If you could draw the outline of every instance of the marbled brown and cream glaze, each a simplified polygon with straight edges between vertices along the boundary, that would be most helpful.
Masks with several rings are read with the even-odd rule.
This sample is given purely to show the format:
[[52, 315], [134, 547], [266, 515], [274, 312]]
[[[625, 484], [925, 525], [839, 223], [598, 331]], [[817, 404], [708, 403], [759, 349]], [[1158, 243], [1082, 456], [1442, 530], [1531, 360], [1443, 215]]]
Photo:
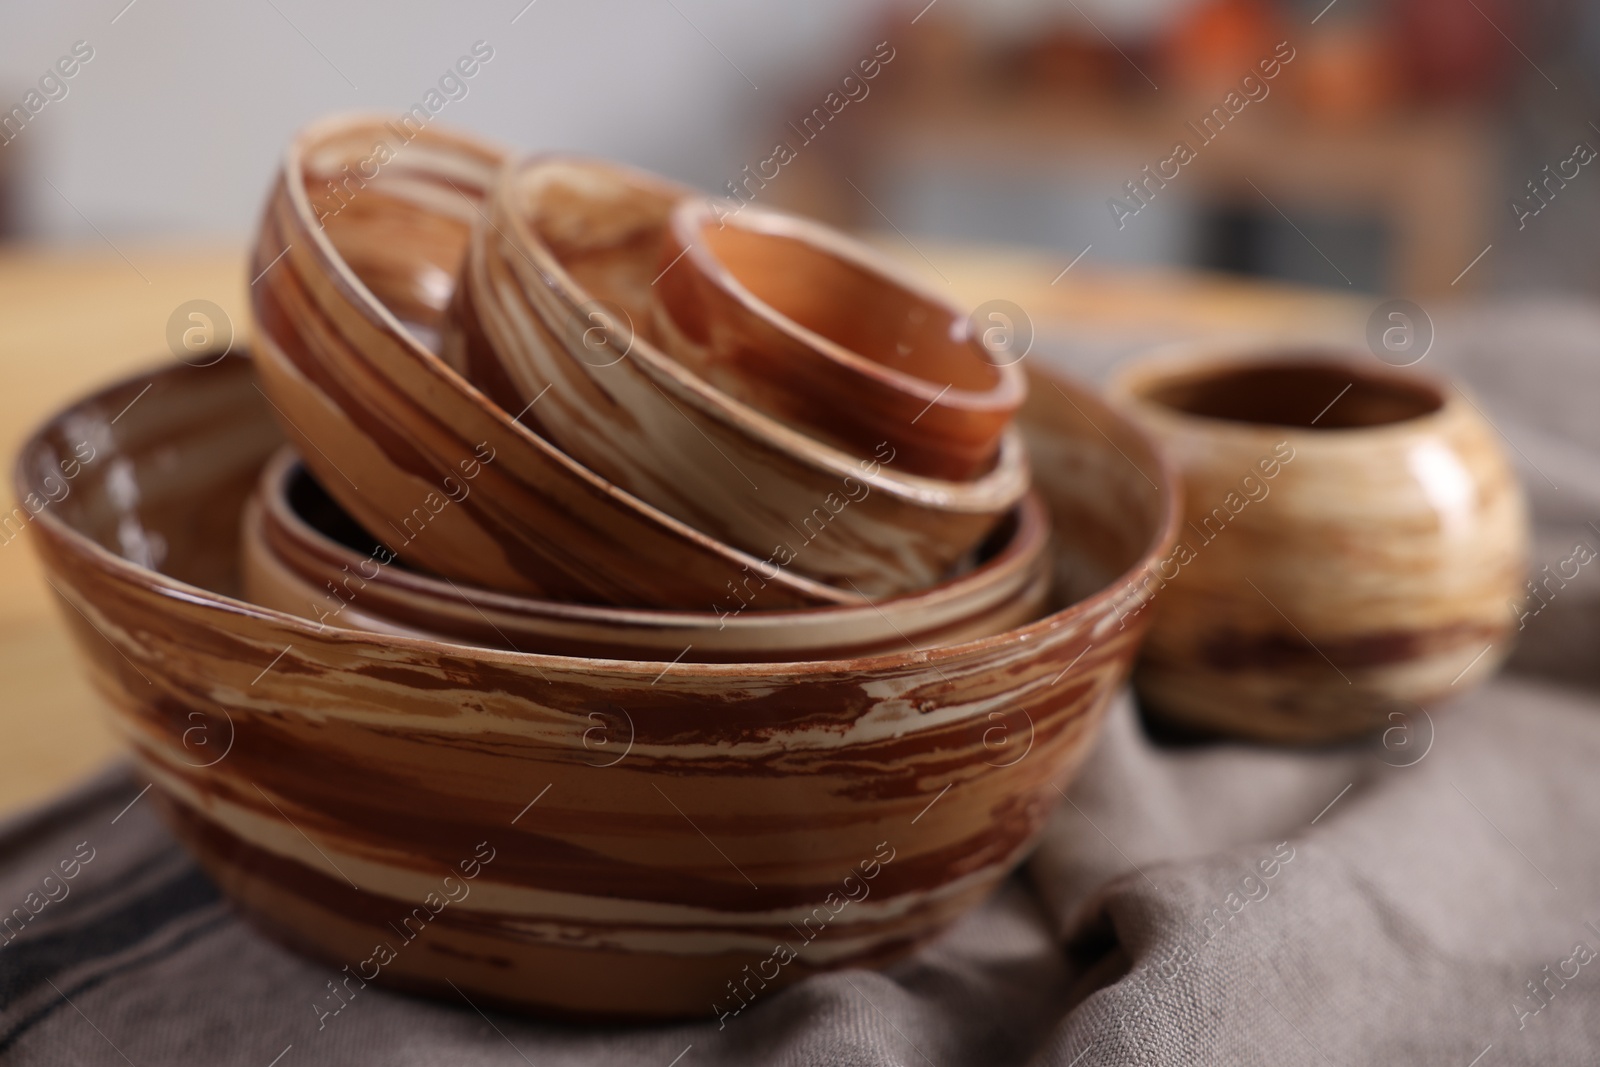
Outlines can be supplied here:
[[[786, 568], [832, 586], [879, 598], [926, 588], [943, 578], [1028, 492], [1029, 472], [1021, 437], [1007, 426], [1015, 403], [998, 411], [982, 470], [960, 482], [918, 475], [907, 470], [904, 425], [917, 413], [888, 412], [870, 440], [853, 453], [778, 420], [723, 391], [656, 347], [654, 298], [672, 276], [659, 266], [669, 216], [675, 205], [696, 199], [690, 189], [615, 164], [565, 157], [541, 157], [509, 167], [495, 188], [485, 225], [477, 227], [445, 327], [442, 355], [504, 408], [527, 411], [523, 419], [570, 456], [639, 498], [736, 548], [764, 559], [792, 557]], [[861, 418], [863, 396], [838, 396], [832, 408], [842, 418]], [[919, 438], [939, 422], [936, 412], [912, 430]]]
[[[960, 574], [927, 590], [870, 604], [782, 611], [739, 610], [737, 600], [720, 613], [618, 608], [547, 601], [443, 580], [392, 561], [395, 553], [354, 526], [304, 470], [292, 449], [284, 448], [263, 469], [260, 484], [244, 514], [241, 555], [245, 598], [256, 604], [340, 626], [518, 651], [601, 658], [696, 662], [752, 662], [833, 659], [958, 643], [1020, 627], [1045, 614], [1051, 588], [1049, 515], [1041, 500], [1031, 493], [991, 536], [988, 553]], [[760, 580], [751, 580], [745, 596], [759, 601]]]
[[1490, 675], [1509, 651], [1526, 566], [1528, 523], [1524, 496], [1495, 431], [1459, 387], [1417, 372], [1388, 369], [1366, 353], [1263, 345], [1243, 348], [1217, 345], [1169, 348], [1127, 367], [1111, 384], [1111, 399], [1155, 436], [1182, 472], [1186, 519], [1176, 553], [1152, 572], [1154, 624], [1136, 669], [1135, 684], [1148, 709], [1169, 721], [1197, 730], [1282, 741], [1313, 742], [1343, 738], [1394, 724], [1424, 730], [1417, 711], [1472, 688]]
[[[1170, 547], [1177, 513], [1159, 461], [1142, 436], [1077, 385], [1036, 387], [1024, 424], [1048, 473], [1040, 480], [1063, 535], [1059, 589], [1080, 599], [1027, 627], [958, 646], [814, 664], [677, 665], [517, 654], [321, 626], [236, 599], [238, 515], [263, 463], [280, 444], [245, 361], [231, 356], [212, 368], [174, 368], [113, 387], [62, 412], [24, 447], [16, 477], [25, 495], [87, 436], [99, 450], [65, 497], [38, 516], [36, 542], [74, 638], [172, 825], [235, 904], [263, 929], [338, 968], [360, 966], [381, 942], [394, 946], [377, 982], [454, 996], [571, 1016], [704, 1016], [731, 1005], [729, 990], [823, 907], [830, 919], [767, 988], [834, 966], [884, 964], [928, 940], [990, 891], [1026, 852], [1091, 743], [1109, 698], [1125, 677], [1144, 624], [1133, 576]], [[490, 852], [465, 899], [441, 908], [413, 943], [397, 931], [463, 863]], [[865, 900], [832, 910], [845, 879], [888, 850]]]
[[[534, 433], [441, 361], [430, 346], [455, 287], [456, 273], [505, 154], [495, 145], [429, 125], [405, 142], [387, 119], [359, 116], [325, 119], [300, 132], [289, 147], [257, 233], [252, 262], [258, 374], [275, 414], [319, 480], [362, 525], [373, 531], [399, 530], [414, 514], [427, 531], [399, 548], [404, 557], [437, 573], [491, 587], [581, 602], [707, 610], [762, 559], [739, 552], [619, 489]], [[777, 608], [863, 602], [857, 591], [832, 587], [785, 569], [764, 590], [765, 606]], [[478, 465], [472, 498], [424, 517], [417, 510], [446, 495], [445, 478], [460, 480], [464, 464]]]
[[1026, 394], [1026, 378], [1015, 361], [996, 362], [961, 313], [869, 247], [813, 221], [736, 202], [694, 198], [681, 199], [668, 218], [657, 264], [656, 304], [667, 350], [726, 391], [775, 416], [855, 452], [867, 453], [885, 436], [898, 451], [903, 471], [957, 481], [982, 477], [993, 465], [1006, 429]]

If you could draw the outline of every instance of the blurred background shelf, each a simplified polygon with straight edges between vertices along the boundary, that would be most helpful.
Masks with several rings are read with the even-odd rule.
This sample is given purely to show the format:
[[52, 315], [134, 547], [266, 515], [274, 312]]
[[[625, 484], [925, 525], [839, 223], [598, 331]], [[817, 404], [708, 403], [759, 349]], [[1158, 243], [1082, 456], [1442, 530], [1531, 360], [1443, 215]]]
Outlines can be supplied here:
[[[1308, 5], [1257, 0], [1169, 0], [1135, 5], [1022, 3], [1003, 5], [1005, 19], [979, 4], [956, 0], [928, 8], [911, 22], [889, 19], [883, 33], [907, 59], [851, 113], [805, 144], [771, 199], [846, 225], [892, 225], [905, 232], [963, 240], [999, 240], [1091, 254], [1110, 263], [1173, 264], [1416, 297], [1491, 287], [1494, 271], [1466, 272], [1511, 218], [1503, 185], [1531, 122], [1518, 113], [1518, 85], [1554, 92], [1532, 60], [1523, 66], [1501, 28], [1536, 37], [1555, 29], [1548, 12], [1492, 3], [1463, 11], [1425, 0]], [[1574, 256], [1559, 234], [1538, 234], [1540, 259]], [[809, 112], [828, 87], [819, 86], [794, 98], [788, 128]], [[1588, 136], [1576, 110], [1563, 116], [1574, 137]], [[1180, 141], [1194, 154], [1182, 167], [1168, 162]], [[730, 190], [743, 199], [751, 186], [746, 170]]]
[[[1094, 99], [1066, 109], [1047, 97], [959, 96], [945, 100], [899, 94], [796, 163], [795, 179], [783, 186], [784, 204], [849, 228], [882, 226], [879, 210], [905, 232], [960, 240], [1005, 239], [1069, 249], [1076, 234], [1094, 235], [1092, 256], [1115, 263], [1190, 262], [1197, 266], [1375, 292], [1393, 290], [1417, 297], [1440, 295], [1492, 239], [1494, 220], [1489, 211], [1498, 144], [1478, 116], [1466, 112], [1412, 113], [1362, 125], [1315, 129], [1282, 114], [1250, 116], [1204, 144], [1185, 125], [1208, 113], [1202, 103], [1166, 108]], [[1126, 193], [1125, 182], [1147, 182], [1143, 169], [1166, 159], [1180, 138], [1196, 148], [1197, 160], [1169, 181], [1145, 183], [1148, 207]], [[1137, 213], [1116, 226], [1106, 202], [1114, 196]], [[1479, 287], [1480, 277], [1462, 279], [1468, 290]]]
[[[302, 0], [271, 7], [136, 6], [113, 22], [60, 6], [22, 9], [0, 49], [0, 111], [25, 101], [45, 70], [80, 39], [95, 51], [60, 96], [0, 139], [0, 238], [100, 241], [243, 234], [250, 226], [281, 145], [309, 117], [340, 108], [403, 113], [433, 92], [439, 122], [465, 125], [537, 151], [577, 151], [627, 160], [722, 193], [738, 187], [785, 142], [796, 157], [761, 187], [755, 201], [923, 238], [1038, 247], [1069, 260], [1092, 244], [1086, 262], [1208, 269], [1422, 299], [1445, 291], [1600, 293], [1600, 265], [1584, 237], [1600, 224], [1600, 183], [1585, 172], [1559, 189], [1550, 209], [1520, 227], [1510, 205], [1581, 140], [1599, 143], [1600, 6], [1541, 0], [967, 0], [824, 0], [786, 8], [707, 0], [637, 6], [622, 0], [528, 8], [471, 0], [448, 11], [413, 5], [322, 10]], [[1198, 157], [1119, 229], [1107, 201], [1189, 139]], [[1214, 141], [1200, 146], [1188, 130], [1233, 90], [1253, 96]], [[442, 95], [440, 78], [478, 38], [494, 57]], [[605, 42], [604, 63], [569, 41]]]

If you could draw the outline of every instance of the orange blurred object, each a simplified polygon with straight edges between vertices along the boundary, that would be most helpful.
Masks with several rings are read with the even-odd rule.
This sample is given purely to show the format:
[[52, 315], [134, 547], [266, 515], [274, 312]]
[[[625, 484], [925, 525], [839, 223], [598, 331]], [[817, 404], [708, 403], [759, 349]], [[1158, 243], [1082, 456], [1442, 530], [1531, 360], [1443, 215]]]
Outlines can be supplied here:
[[1307, 115], [1330, 124], [1354, 125], [1373, 120], [1396, 106], [1401, 95], [1403, 75], [1393, 44], [1381, 25], [1367, 20], [1353, 23], [1335, 23], [1305, 42], [1298, 71], [1300, 103]]
[[1177, 20], [1159, 50], [1166, 81], [1186, 93], [1208, 96], [1229, 91], [1263, 59], [1271, 56], [1275, 45], [1286, 38], [1276, 7], [1265, 0], [1204, 0]]

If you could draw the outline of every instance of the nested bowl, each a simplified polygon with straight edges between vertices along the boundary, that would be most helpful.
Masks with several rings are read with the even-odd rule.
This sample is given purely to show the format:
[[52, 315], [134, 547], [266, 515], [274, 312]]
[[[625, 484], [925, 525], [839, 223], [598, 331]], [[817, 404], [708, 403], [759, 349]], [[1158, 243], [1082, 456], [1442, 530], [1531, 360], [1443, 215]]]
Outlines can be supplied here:
[[[733, 549], [611, 484], [528, 429], [516, 412], [503, 410], [439, 359], [432, 348], [470, 235], [505, 156], [497, 146], [431, 126], [415, 131], [376, 117], [325, 119], [306, 128], [291, 142], [256, 236], [251, 268], [260, 384], [282, 426], [322, 483], [365, 528], [394, 532], [401, 557], [458, 580], [561, 600], [705, 610], [765, 560]], [[763, 606], [777, 608], [863, 602], [864, 596], [780, 568], [763, 591]], [[458, 504], [452, 499], [465, 476], [476, 479], [475, 492]]]
[[[572, 457], [643, 500], [736, 548], [829, 585], [876, 598], [906, 593], [936, 584], [1023, 498], [1030, 481], [1021, 436], [1006, 429], [1010, 408], [996, 424], [981, 470], [965, 481], [923, 476], [909, 460], [906, 441], [949, 431], [933, 410], [918, 424], [911, 412], [875, 407], [859, 387], [832, 401], [842, 418], [880, 419], [845, 449], [782, 422], [727, 393], [655, 345], [653, 297], [683, 265], [663, 273], [660, 262], [670, 212], [695, 194], [654, 176], [600, 161], [545, 156], [509, 167], [496, 187], [486, 223], [476, 229], [446, 326], [442, 354], [504, 408], [527, 411], [523, 420]], [[877, 307], [856, 297], [848, 308], [863, 323], [904, 318], [904, 308], [887, 299]], [[789, 349], [778, 345], [771, 370], [774, 388], [788, 388]]]
[[1460, 389], [1430, 376], [1375, 366], [1369, 354], [1290, 346], [1209, 344], [1172, 347], [1127, 367], [1110, 386], [1113, 400], [1163, 444], [1182, 474], [1186, 521], [1173, 551], [1150, 574], [1156, 618], [1134, 677], [1142, 701], [1151, 713], [1192, 730], [1290, 742], [1337, 740], [1418, 719], [1416, 711], [1471, 688], [1490, 676], [1511, 647], [1525, 576], [1529, 524], [1523, 494], [1495, 431]]
[[[391, 547], [360, 528], [321, 488], [289, 447], [265, 465], [257, 490], [245, 510], [241, 542], [244, 599], [330, 625], [526, 652], [670, 662], [746, 662], [833, 659], [958, 643], [1019, 627], [1044, 615], [1051, 587], [1049, 517], [1041, 499], [1031, 494], [997, 529], [964, 572], [931, 589], [869, 605], [785, 611], [674, 612], [592, 606], [546, 601], [463, 585], [405, 567]], [[742, 603], [758, 600], [760, 575], [749, 578]]]
[[1009, 423], [1023, 400], [1027, 386], [1020, 366], [993, 362], [958, 309], [905, 276], [900, 269], [858, 242], [810, 220], [730, 202], [691, 198], [681, 200], [669, 217], [657, 267], [656, 304], [667, 350], [724, 390], [791, 424], [864, 455], [885, 438], [897, 452], [900, 468], [909, 473], [957, 481], [981, 477], [992, 467]]
[[[170, 824], [230, 899], [264, 931], [362, 980], [500, 1004], [573, 1016], [705, 1016], [737, 1009], [728, 985], [763, 975], [753, 994], [828, 968], [887, 963], [935, 935], [989, 892], [1025, 854], [1093, 740], [1108, 700], [1127, 675], [1143, 626], [1141, 572], [1171, 545], [1177, 519], [1170, 481], [1144, 437], [1075, 384], [1038, 387], [1023, 417], [1058, 534], [1056, 590], [1071, 603], [1026, 627], [957, 646], [839, 661], [723, 665], [602, 660], [505, 652], [323, 626], [238, 599], [240, 510], [280, 437], [243, 358], [205, 368], [175, 367], [112, 387], [61, 412], [24, 445], [16, 472], [17, 492], [56, 498], [35, 520], [35, 542], [76, 644]], [[94, 450], [62, 497], [59, 470], [85, 440]]]

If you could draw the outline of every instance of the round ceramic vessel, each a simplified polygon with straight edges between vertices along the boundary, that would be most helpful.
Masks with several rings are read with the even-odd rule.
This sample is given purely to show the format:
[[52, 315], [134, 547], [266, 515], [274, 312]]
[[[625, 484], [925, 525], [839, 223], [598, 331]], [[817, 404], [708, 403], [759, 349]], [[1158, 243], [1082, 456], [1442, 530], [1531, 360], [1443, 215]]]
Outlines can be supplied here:
[[[690, 190], [644, 173], [598, 161], [546, 156], [509, 167], [495, 188], [488, 222], [475, 233], [445, 329], [443, 355], [490, 395], [574, 458], [631, 493], [731, 546], [832, 586], [876, 598], [924, 589], [942, 580], [1026, 494], [1030, 476], [1020, 435], [1006, 428], [1022, 390], [994, 421], [983, 470], [966, 481], [923, 476], [908, 461], [906, 433], [944, 435], [947, 428], [934, 408], [918, 423], [915, 412], [872, 406], [865, 390], [841, 382], [831, 409], [848, 418], [881, 418], [855, 453], [780, 421], [707, 381], [697, 370], [664, 354], [655, 344], [653, 300], [684, 264], [662, 273], [660, 261], [673, 205], [696, 202]], [[855, 295], [847, 309], [863, 328], [879, 319], [904, 319], [906, 309], [888, 298], [875, 305]], [[774, 349], [773, 388], [787, 389], [785, 348]]]
[[933, 589], [868, 605], [773, 612], [741, 609], [740, 605], [758, 602], [763, 578], [757, 573], [723, 613], [656, 611], [552, 602], [468, 586], [411, 569], [398, 562], [394, 550], [356, 525], [310, 476], [292, 449], [283, 449], [264, 467], [258, 489], [244, 513], [242, 560], [246, 600], [333, 625], [518, 651], [602, 658], [697, 662], [746, 662], [833, 659], [958, 643], [1022, 626], [1046, 613], [1051, 584], [1049, 516], [1041, 500], [1031, 495], [997, 530], [969, 569]]
[[1324, 350], [1183, 346], [1134, 363], [1112, 382], [1111, 400], [1155, 436], [1182, 473], [1186, 519], [1174, 549], [1148, 576], [1156, 620], [1134, 677], [1142, 701], [1161, 718], [1196, 730], [1283, 741], [1330, 741], [1416, 718], [1416, 712], [1486, 680], [1508, 652], [1525, 575], [1528, 529], [1525, 499], [1495, 432], [1459, 387], [1421, 375], [1377, 367], [1369, 357]]
[[[994, 888], [1026, 853], [1094, 739], [1108, 700], [1127, 676], [1143, 626], [1137, 573], [1169, 551], [1177, 514], [1163, 467], [1144, 437], [1078, 386], [1052, 381], [1024, 416], [1053, 517], [1071, 532], [1056, 554], [1057, 588], [1071, 604], [1020, 629], [960, 645], [847, 660], [773, 664], [670, 664], [522, 654], [323, 626], [238, 599], [240, 511], [280, 438], [245, 359], [176, 368], [114, 386], [61, 412], [24, 446], [16, 473], [21, 498], [41, 500], [34, 540], [80, 651], [171, 825], [234, 904], [262, 929], [354, 979], [573, 1017], [716, 1017], [799, 977], [837, 967], [884, 965], [937, 934]], [[64, 496], [61, 463], [80, 463]]]
[[687, 198], [678, 203], [667, 222], [654, 291], [667, 349], [728, 392], [797, 426], [865, 455], [887, 436], [907, 472], [956, 481], [980, 477], [993, 466], [1005, 430], [1026, 394], [1026, 380], [1018, 364], [995, 364], [958, 310], [862, 244], [810, 220], [727, 201]]
[[[364, 527], [394, 537], [401, 557], [453, 579], [552, 599], [706, 611], [766, 558], [740, 552], [623, 491], [531, 431], [517, 411], [504, 411], [436, 356], [437, 334], [468, 240], [506, 155], [492, 144], [430, 126], [416, 132], [375, 116], [326, 119], [304, 129], [291, 142], [256, 236], [251, 269], [259, 383], [283, 427], [319, 480]], [[865, 602], [863, 593], [817, 582], [786, 567], [762, 591], [765, 608]], [[471, 476], [477, 491], [456, 506], [437, 507]]]

